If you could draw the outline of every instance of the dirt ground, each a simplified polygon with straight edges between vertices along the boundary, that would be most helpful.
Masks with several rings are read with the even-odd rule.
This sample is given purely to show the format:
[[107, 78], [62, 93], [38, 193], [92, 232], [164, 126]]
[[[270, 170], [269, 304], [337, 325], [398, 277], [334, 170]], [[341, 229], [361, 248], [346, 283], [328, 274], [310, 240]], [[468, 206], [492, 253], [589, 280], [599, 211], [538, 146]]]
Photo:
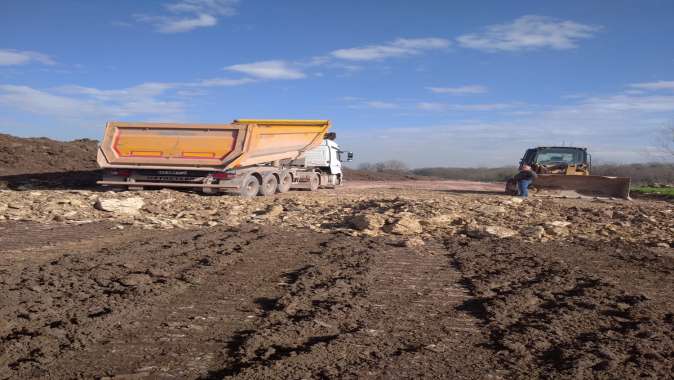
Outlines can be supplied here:
[[[103, 193], [55, 190], [4, 191], [0, 196], [18, 203], [5, 209], [5, 215], [36, 215], [50, 203], [89, 213], [86, 221], [48, 218], [10, 217], [0, 222], [0, 341], [0, 378], [297, 378], [670, 378], [674, 363], [674, 249], [669, 243], [673, 204], [656, 201], [531, 200], [524, 203], [465, 185], [420, 182], [416, 188], [395, 182], [387, 186], [358, 182], [339, 190], [322, 190], [317, 193], [293, 192], [275, 198], [246, 200], [226, 195], [213, 197], [174, 191]], [[147, 202], [131, 222], [90, 206], [96, 196], [120, 198], [140, 195]], [[164, 211], [158, 206], [168, 198], [174, 213], [185, 207], [219, 212], [178, 218], [182, 224], [147, 224], [145, 217], [161, 218]], [[477, 227], [497, 223], [513, 232], [522, 223], [515, 236]], [[226, 219], [237, 205], [242, 206], [230, 216], [232, 223], [206, 224], [202, 220]], [[571, 226], [544, 224], [563, 218], [578, 222]], [[541, 237], [528, 234], [533, 225], [540, 227]], [[47, 202], [52, 194], [64, 203]], [[529, 208], [540, 209], [539, 221]], [[358, 225], [361, 218], [374, 225]], [[28, 214], [16, 214], [30, 205]], [[389, 218], [379, 223], [374, 215]]]
[[[357, 177], [341, 188], [246, 199], [228, 195], [206, 196], [186, 191], [162, 190], [131, 192], [92, 187], [94, 141], [64, 143], [0, 135], [0, 379], [53, 378], [147, 379], [255, 379], [428, 378], [469, 379], [592, 378], [600, 379], [673, 378], [674, 358], [674, 204], [665, 200], [548, 199], [532, 198], [526, 201], [502, 195], [502, 184], [393, 178]], [[10, 160], [19, 152], [42, 158], [26, 166]]]

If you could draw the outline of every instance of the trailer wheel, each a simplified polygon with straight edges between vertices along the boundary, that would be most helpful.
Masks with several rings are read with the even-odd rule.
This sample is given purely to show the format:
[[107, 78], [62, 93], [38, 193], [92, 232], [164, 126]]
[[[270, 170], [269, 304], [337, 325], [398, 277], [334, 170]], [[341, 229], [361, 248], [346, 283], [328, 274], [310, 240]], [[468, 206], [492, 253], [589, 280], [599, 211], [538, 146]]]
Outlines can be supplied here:
[[278, 181], [276, 177], [273, 173], [268, 173], [263, 176], [261, 185], [259, 188], [258, 194], [261, 196], [268, 196], [272, 195], [277, 191]]
[[279, 175], [279, 181], [278, 186], [276, 190], [279, 193], [283, 193], [288, 192], [292, 184], [292, 177], [290, 173], [286, 171], [287, 172], [281, 172]]
[[317, 173], [313, 173], [309, 178], [309, 189], [310, 191], [314, 191], [318, 190], [320, 183], [320, 179], [318, 174]]
[[243, 181], [239, 190], [239, 195], [247, 198], [254, 197], [258, 192], [260, 188], [260, 183], [257, 177], [252, 174]]

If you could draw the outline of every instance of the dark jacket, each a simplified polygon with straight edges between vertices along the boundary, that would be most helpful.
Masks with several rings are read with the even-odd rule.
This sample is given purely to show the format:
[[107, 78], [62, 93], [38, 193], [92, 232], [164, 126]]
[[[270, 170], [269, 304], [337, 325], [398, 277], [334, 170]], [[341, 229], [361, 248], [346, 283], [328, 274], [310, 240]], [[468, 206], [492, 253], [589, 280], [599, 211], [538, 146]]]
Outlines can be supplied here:
[[532, 170], [522, 170], [513, 178], [518, 181], [523, 180], [534, 180], [537, 176], [537, 174]]

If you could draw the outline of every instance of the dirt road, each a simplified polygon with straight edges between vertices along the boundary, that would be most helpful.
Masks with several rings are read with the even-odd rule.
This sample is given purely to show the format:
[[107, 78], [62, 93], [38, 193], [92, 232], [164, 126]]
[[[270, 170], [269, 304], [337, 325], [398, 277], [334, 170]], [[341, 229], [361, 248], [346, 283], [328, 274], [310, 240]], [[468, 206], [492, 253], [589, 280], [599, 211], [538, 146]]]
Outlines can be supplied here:
[[[245, 201], [232, 197], [207, 197], [178, 192], [158, 192], [103, 194], [108, 197], [142, 196], [146, 204], [136, 215], [119, 217], [91, 207], [97, 194], [45, 190], [1, 193], [8, 200], [0, 225], [0, 379], [47, 378], [453, 378], [668, 378], [674, 363], [674, 250], [671, 237], [672, 204], [658, 201], [613, 202], [578, 200], [519, 203], [506, 196], [448, 191], [445, 184], [382, 187], [356, 183], [339, 191], [326, 190], [315, 194], [294, 192], [276, 198]], [[51, 215], [73, 213], [73, 218], [55, 218]]]
[[502, 193], [505, 187], [505, 183], [495, 183], [468, 181], [448, 180], [418, 180], [410, 181], [350, 181], [346, 182], [344, 188], [349, 189], [406, 189], [429, 190], [444, 191], [487, 192]]

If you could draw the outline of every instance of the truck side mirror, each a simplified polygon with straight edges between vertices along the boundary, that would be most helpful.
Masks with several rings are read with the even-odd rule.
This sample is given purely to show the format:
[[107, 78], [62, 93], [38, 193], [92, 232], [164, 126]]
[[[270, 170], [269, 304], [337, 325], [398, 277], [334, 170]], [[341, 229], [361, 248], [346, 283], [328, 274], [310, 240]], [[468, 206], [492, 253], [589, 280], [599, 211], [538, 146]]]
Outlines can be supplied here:
[[354, 156], [353, 152], [347, 152], [347, 162], [353, 161]]

